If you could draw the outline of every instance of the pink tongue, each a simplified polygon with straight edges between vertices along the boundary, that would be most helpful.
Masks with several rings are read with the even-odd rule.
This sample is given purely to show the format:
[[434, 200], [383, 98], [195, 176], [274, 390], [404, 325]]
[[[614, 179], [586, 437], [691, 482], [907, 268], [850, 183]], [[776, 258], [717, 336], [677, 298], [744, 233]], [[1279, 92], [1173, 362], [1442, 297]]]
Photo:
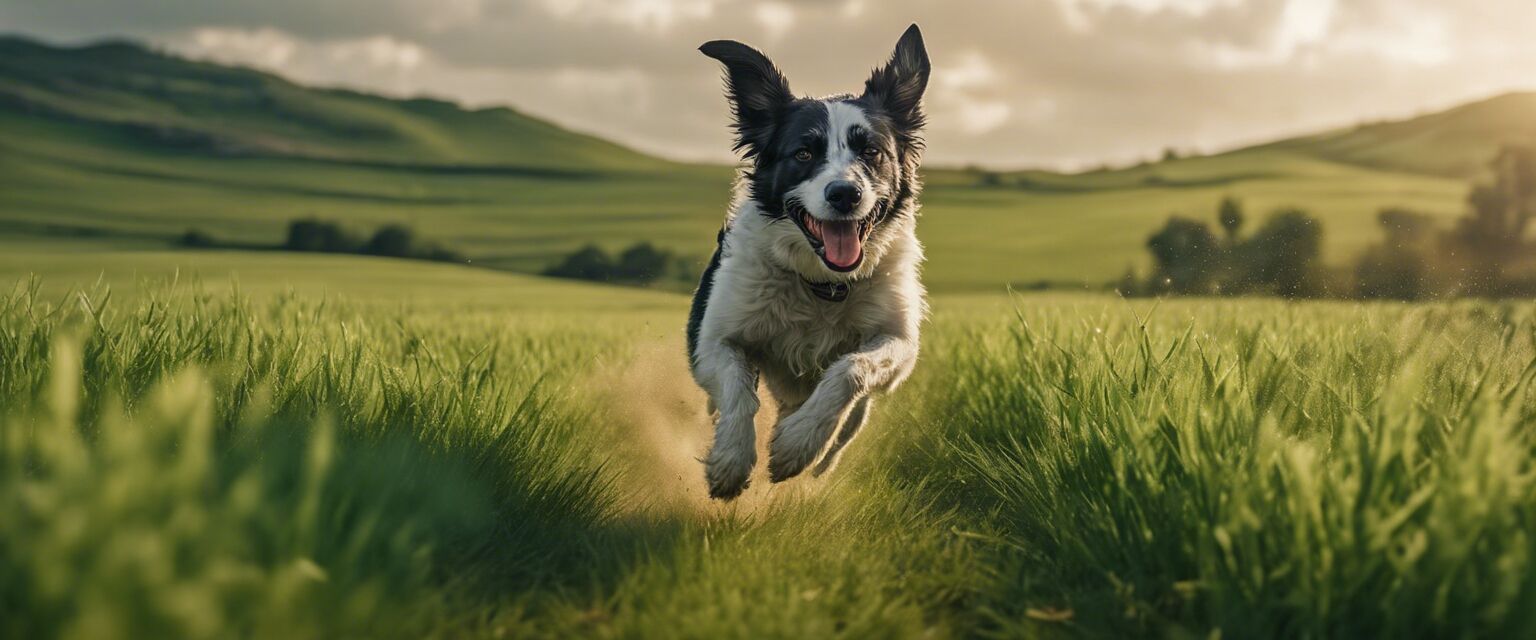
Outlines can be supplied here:
[[862, 240], [858, 236], [855, 224], [851, 223], [824, 224], [822, 238], [824, 246], [824, 255], [827, 261], [840, 268], [848, 268], [857, 263], [862, 254]]

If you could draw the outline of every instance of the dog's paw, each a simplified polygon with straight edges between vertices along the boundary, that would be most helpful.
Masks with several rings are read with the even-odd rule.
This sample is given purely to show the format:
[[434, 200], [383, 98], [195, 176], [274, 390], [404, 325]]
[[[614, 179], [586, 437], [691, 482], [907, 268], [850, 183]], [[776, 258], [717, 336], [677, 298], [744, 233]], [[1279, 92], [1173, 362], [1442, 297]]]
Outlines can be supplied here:
[[793, 478], [803, 472], [823, 449], [837, 417], [828, 418], [801, 411], [784, 418], [775, 432], [770, 445], [770, 455], [768, 468], [771, 481], [777, 483]]
[[722, 451], [718, 447], [712, 450], [706, 462], [706, 477], [710, 498], [722, 500], [731, 500], [742, 494], [750, 484], [750, 475], [755, 463], [755, 451], [746, 457]]

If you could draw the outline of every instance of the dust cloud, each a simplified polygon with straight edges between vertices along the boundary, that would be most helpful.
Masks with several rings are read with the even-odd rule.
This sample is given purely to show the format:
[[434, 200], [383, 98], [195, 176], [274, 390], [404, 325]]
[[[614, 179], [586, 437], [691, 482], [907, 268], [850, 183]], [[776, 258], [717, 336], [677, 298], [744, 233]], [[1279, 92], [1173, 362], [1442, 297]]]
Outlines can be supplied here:
[[686, 513], [707, 517], [748, 517], [818, 489], [824, 482], [806, 475], [776, 486], [769, 482], [766, 471], [767, 443], [778, 414], [771, 398], [761, 389], [762, 407], [757, 416], [758, 464], [747, 492], [728, 503], [709, 499], [702, 462], [712, 440], [713, 420], [706, 412], [707, 395], [695, 384], [688, 369], [683, 341], [680, 336], [672, 339], [656, 339], [637, 346], [628, 360], [619, 363], [594, 379], [599, 400], [605, 404], [615, 424], [613, 459], [621, 468], [627, 489], [624, 507], [635, 512]]

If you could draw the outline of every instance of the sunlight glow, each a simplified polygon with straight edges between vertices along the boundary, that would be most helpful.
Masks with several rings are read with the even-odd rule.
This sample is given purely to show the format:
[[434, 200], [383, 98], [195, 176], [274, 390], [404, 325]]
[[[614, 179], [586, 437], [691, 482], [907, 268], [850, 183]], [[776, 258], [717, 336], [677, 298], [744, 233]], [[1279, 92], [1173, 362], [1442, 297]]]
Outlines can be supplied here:
[[794, 24], [796, 17], [794, 7], [778, 2], [765, 2], [756, 7], [754, 15], [758, 23], [762, 25], [767, 32], [770, 39], [776, 40], [782, 38]]

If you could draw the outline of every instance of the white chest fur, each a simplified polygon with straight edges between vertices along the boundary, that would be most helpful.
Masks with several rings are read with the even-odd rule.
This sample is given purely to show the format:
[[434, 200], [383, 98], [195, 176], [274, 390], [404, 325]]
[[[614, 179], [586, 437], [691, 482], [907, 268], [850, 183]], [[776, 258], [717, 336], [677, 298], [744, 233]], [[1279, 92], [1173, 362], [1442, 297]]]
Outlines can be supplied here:
[[853, 350], [876, 333], [884, 323], [880, 309], [876, 307], [867, 282], [852, 285], [848, 298], [838, 303], [817, 298], [798, 277], [790, 275], [770, 283], [760, 283], [760, 296], [743, 299], [739, 308], [742, 318], [734, 339], [749, 354], [774, 361], [797, 375], [819, 374], [838, 357]]
[[733, 345], [763, 366], [786, 370], [797, 376], [817, 376], [837, 359], [877, 336], [914, 334], [923, 312], [922, 290], [917, 280], [916, 261], [902, 251], [892, 252], [883, 267], [850, 284], [848, 298], [838, 303], [821, 299], [812, 292], [800, 276], [772, 263], [767, 254], [739, 245], [724, 258], [716, 278], [703, 325], [704, 343], [714, 339]]

